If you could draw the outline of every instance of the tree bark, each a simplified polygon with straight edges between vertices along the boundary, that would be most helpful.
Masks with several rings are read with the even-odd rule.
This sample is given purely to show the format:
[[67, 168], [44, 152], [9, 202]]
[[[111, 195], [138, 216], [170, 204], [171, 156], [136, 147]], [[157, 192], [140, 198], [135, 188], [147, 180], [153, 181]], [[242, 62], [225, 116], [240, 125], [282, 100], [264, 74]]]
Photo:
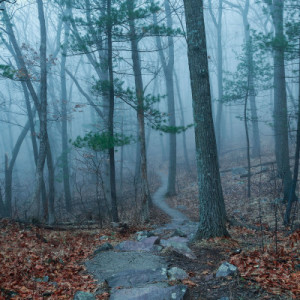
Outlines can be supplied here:
[[62, 46], [61, 61], [61, 100], [62, 122], [62, 163], [63, 175], [64, 191], [66, 208], [68, 212], [72, 212], [71, 193], [69, 176], [69, 158], [68, 151], [69, 153], [68, 140], [68, 115], [67, 111], [68, 105], [67, 93], [66, 74], [66, 61], [70, 30], [70, 25], [69, 21], [70, 15], [70, 3], [68, 0], [66, 3], [66, 10], [64, 14], [66, 19], [65, 23], [64, 38], [64, 42]]
[[187, 33], [188, 55], [192, 91], [195, 126], [196, 157], [197, 163], [199, 198], [200, 221], [197, 233], [195, 239], [198, 240], [205, 238], [228, 236], [225, 224], [226, 218], [225, 204], [224, 202], [219, 171], [216, 140], [215, 136], [212, 112], [209, 76], [207, 51], [203, 7], [203, 0], [196, 1], [190, 0], [184, 0], [185, 14]]
[[133, 70], [134, 74], [136, 91], [137, 103], [137, 111], [138, 127], [140, 147], [140, 163], [141, 185], [141, 219], [143, 223], [149, 220], [149, 206], [151, 202], [150, 190], [149, 189], [147, 171], [147, 162], [146, 149], [145, 132], [144, 109], [144, 91], [140, 59], [138, 47], [138, 38], [136, 34], [134, 15], [135, 0], [128, 0], [127, 3], [129, 20], [130, 32], [131, 50], [133, 65]]
[[[172, 36], [168, 36], [168, 60], [164, 54], [161, 39], [158, 35], [156, 38], [156, 42], [165, 77], [168, 104], [169, 126], [175, 128], [176, 126], [175, 108], [174, 85], [173, 75], [174, 71], [174, 42]], [[174, 196], [176, 193], [176, 143], [176, 133], [169, 133], [169, 158], [168, 179], [167, 196]], [[167, 23], [167, 28], [173, 29], [173, 24], [169, 0], [164, 0], [165, 11], [166, 15]], [[153, 17], [155, 25], [157, 25], [157, 18], [155, 13]]]
[[[113, 61], [113, 56], [112, 33], [112, 15], [111, 0], [107, 0], [107, 35], [108, 57], [108, 62], [109, 84], [109, 108], [108, 129], [109, 133], [112, 141], [114, 137], [114, 102], [115, 98], [114, 89], [114, 84]], [[115, 151], [114, 146], [109, 149], [110, 167], [110, 186], [111, 190], [112, 212], [112, 217], [114, 222], [119, 222], [117, 203], [116, 187], [115, 172]]]
[[284, 202], [288, 200], [292, 179], [290, 168], [289, 157], [288, 123], [287, 110], [286, 81], [285, 72], [284, 35], [283, 20], [284, 0], [273, 0], [270, 5], [272, 17], [275, 29], [274, 61], [274, 122], [275, 144], [275, 152], [278, 170], [278, 174], [283, 182]]
[[37, 0], [38, 12], [40, 27], [40, 37], [41, 41], [40, 48], [40, 62], [41, 68], [40, 77], [40, 104], [38, 112], [39, 113], [40, 129], [39, 137], [40, 141], [39, 153], [37, 163], [36, 171], [34, 188], [34, 192], [32, 198], [33, 206], [33, 215], [36, 220], [40, 221], [40, 195], [43, 179], [43, 172], [46, 158], [47, 154], [48, 139], [47, 126], [47, 40], [45, 20], [43, 4], [42, 0]]

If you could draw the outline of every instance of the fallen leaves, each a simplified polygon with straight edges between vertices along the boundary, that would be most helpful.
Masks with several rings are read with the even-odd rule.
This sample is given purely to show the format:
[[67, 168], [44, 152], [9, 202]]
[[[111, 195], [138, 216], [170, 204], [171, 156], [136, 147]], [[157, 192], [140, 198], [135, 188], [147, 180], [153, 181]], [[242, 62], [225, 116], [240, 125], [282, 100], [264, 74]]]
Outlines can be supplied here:
[[268, 246], [266, 250], [263, 252], [256, 250], [232, 256], [230, 262], [238, 267], [242, 277], [254, 280], [269, 292], [278, 295], [285, 293], [289, 293], [295, 300], [300, 296], [300, 271], [297, 271], [296, 267], [299, 262], [300, 234], [300, 229], [287, 239], [282, 238], [282, 243], [278, 246], [277, 253], [274, 249], [274, 246]]
[[[82, 264], [83, 260], [93, 253], [95, 247], [101, 244], [99, 232], [77, 231], [63, 231], [65, 232], [44, 230], [33, 226], [27, 227], [21, 224], [2, 220], [0, 226], [0, 300], [9, 299], [48, 299], [71, 299], [77, 290], [93, 292], [97, 289], [96, 281], [89, 275], [83, 273], [85, 270]], [[105, 234], [109, 235], [109, 231]]]

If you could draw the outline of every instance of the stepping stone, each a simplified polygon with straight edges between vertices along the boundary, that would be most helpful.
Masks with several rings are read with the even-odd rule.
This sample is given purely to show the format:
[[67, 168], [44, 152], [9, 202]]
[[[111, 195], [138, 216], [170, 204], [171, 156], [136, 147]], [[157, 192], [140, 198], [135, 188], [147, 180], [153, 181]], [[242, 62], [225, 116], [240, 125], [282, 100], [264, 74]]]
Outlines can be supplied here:
[[188, 278], [188, 274], [182, 269], [177, 267], [173, 267], [169, 269], [167, 273], [170, 281], [178, 280], [182, 280]]
[[181, 254], [191, 259], [196, 259], [196, 256], [192, 251], [187, 245], [188, 240], [187, 238], [179, 237], [173, 237], [166, 240], [163, 240], [163, 238], [160, 242], [161, 245], [167, 248], [170, 248], [176, 252]]
[[86, 266], [88, 271], [95, 276], [95, 277], [100, 283], [113, 276], [129, 270], [133, 271], [138, 270], [142, 271], [147, 270], [155, 270], [163, 268], [167, 270], [167, 264], [163, 258], [148, 252], [119, 252], [109, 251], [107, 252], [102, 252], [93, 257], [92, 259], [86, 262]]
[[138, 242], [136, 241], [125, 241], [119, 244], [115, 247], [116, 250], [123, 251], [147, 251], [149, 252], [153, 250], [153, 246], [159, 242], [159, 237], [155, 236], [147, 238], [145, 238]]
[[178, 286], [170, 286], [163, 284], [156, 284], [154, 285], [150, 285], [143, 287], [139, 288], [125, 289], [116, 289], [112, 291], [111, 295], [110, 300], [173, 300], [182, 300], [187, 299], [187, 295], [188, 291], [186, 287], [182, 285]]
[[101, 252], [106, 251], [112, 250], [113, 248], [113, 246], [109, 243], [105, 243], [102, 245], [94, 251], [94, 255], [96, 255]]
[[109, 287], [113, 288], [120, 287], [135, 287], [144, 286], [144, 285], [162, 281], [166, 281], [168, 280], [167, 273], [167, 269], [165, 268], [161, 268], [157, 269], [153, 269], [133, 270], [129, 270], [117, 273], [106, 279], [107, 283], [108, 283]]

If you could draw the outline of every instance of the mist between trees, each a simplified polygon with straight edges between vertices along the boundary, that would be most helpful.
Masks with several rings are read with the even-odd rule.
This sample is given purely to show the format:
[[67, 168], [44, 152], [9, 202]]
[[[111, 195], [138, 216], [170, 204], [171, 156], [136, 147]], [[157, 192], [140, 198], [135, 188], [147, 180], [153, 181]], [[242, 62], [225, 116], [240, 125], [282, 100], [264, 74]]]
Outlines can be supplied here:
[[231, 0], [184, 1], [176, 0], [67, 0], [1, 1], [0, 110], [0, 216], [25, 221], [52, 224], [66, 222], [96, 222], [103, 226], [116, 222], [147, 223], [151, 218], [152, 203], [151, 195], [160, 185], [159, 172], [168, 178], [167, 196], [171, 197], [180, 194], [178, 182], [185, 171], [198, 183], [199, 215], [198, 239], [229, 235], [225, 227], [227, 219], [220, 172], [232, 171], [234, 167], [241, 166], [245, 171], [247, 198], [253, 197], [252, 179], [256, 172], [272, 172], [263, 168], [266, 163], [273, 166], [274, 195], [282, 200], [285, 210], [283, 219], [285, 224], [289, 225], [297, 204], [297, 185], [300, 141], [299, 84], [299, 0]]

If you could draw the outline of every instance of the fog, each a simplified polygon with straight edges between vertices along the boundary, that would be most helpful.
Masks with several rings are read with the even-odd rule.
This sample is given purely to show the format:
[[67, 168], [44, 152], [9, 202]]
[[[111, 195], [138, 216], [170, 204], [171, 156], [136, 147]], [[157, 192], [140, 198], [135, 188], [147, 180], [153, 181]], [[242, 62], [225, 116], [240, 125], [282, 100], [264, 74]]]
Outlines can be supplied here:
[[[1, 3], [0, 48], [0, 177], [1, 197], [0, 215], [22, 220], [36, 219], [50, 223], [58, 222], [96, 220], [103, 224], [119, 220], [137, 222], [144, 221], [142, 203], [159, 185], [158, 173], [162, 171], [169, 180], [169, 196], [178, 193], [178, 180], [180, 173], [187, 172], [196, 177], [196, 161], [193, 105], [187, 49], [187, 40], [183, 0], [154, 1], [148, 0], [126, 1], [79, 0], [73, 1], [62, 0], [36, 1], [18, 0], [14, 2], [5, 1]], [[247, 166], [247, 146], [254, 161], [275, 160], [274, 123], [274, 54], [267, 40], [275, 35], [275, 28], [267, 3], [252, 0], [205, 0], [204, 9], [212, 107], [218, 151], [218, 159], [221, 172], [230, 166]], [[297, 59], [286, 53], [285, 80], [287, 90], [287, 122], [291, 155], [294, 154], [298, 107]], [[249, 41], [251, 41], [252, 79], [246, 90], [247, 72], [244, 62], [248, 52]], [[295, 22], [295, 18], [287, 5], [284, 15], [286, 22]], [[42, 26], [41, 9], [45, 17], [45, 32], [40, 32]], [[43, 103], [47, 106], [46, 120], [43, 120]], [[246, 137], [245, 123], [249, 134], [249, 144]], [[45, 144], [47, 149], [41, 159]], [[245, 110], [245, 96], [248, 102]]]

